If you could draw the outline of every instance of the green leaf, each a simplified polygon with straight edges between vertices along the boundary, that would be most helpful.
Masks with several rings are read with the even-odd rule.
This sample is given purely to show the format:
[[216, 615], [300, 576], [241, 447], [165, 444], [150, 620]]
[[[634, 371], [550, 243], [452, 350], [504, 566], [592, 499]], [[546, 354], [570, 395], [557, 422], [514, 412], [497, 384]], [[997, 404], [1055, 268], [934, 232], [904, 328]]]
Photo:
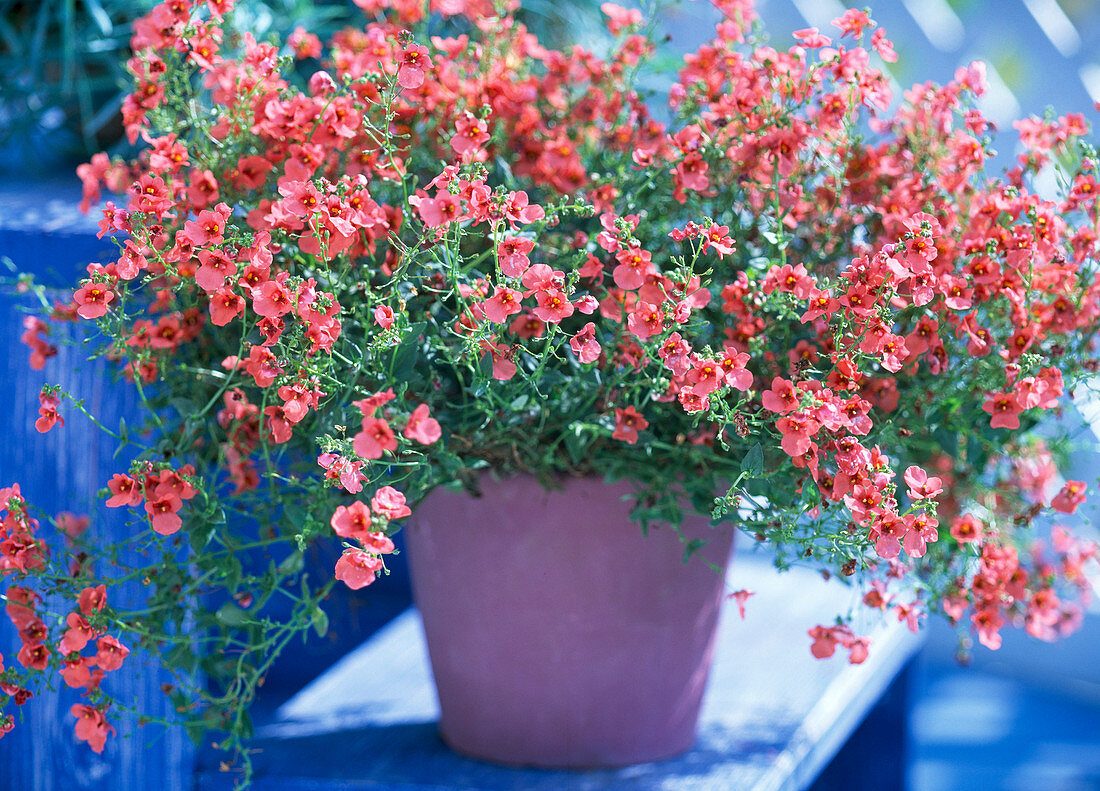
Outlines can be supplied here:
[[329, 625], [329, 619], [325, 611], [318, 606], [313, 612], [311, 616], [311, 624], [318, 637], [323, 637], [327, 632]]
[[684, 563], [688, 562], [693, 554], [706, 545], [707, 541], [703, 539], [693, 539], [685, 543], [683, 558]]
[[954, 431], [944, 428], [937, 428], [932, 433], [932, 437], [940, 447], [944, 453], [953, 458], [958, 457], [958, 434]]
[[231, 602], [226, 602], [215, 614], [215, 618], [220, 622], [228, 626], [241, 626], [248, 622], [249, 618], [248, 614], [242, 609]]
[[821, 494], [816, 484], [812, 480], [808, 480], [803, 483], [802, 492], [802, 500], [807, 506], [812, 508], [821, 502]]
[[741, 471], [746, 473], [749, 477], [758, 477], [763, 471], [764, 460], [762, 449], [759, 442], [753, 445], [746, 454], [741, 465]]
[[190, 399], [179, 397], [170, 399], [170, 404], [179, 414], [182, 418], [188, 418], [194, 415], [199, 409], [199, 405], [194, 401]]
[[493, 373], [493, 361], [491, 352], [487, 352], [480, 358], [478, 372], [479, 378], [490, 379]]
[[410, 326], [402, 340], [395, 350], [392, 359], [391, 367], [394, 377], [401, 379], [409, 379], [412, 375], [420, 352], [420, 336], [426, 326], [426, 322], [419, 322]]
[[226, 590], [232, 592], [237, 590], [240, 586], [243, 574], [243, 568], [240, 560], [235, 557], [230, 557], [223, 571], [225, 581], [224, 586]]
[[301, 572], [304, 567], [304, 557], [301, 552], [295, 551], [281, 562], [277, 567], [277, 571], [282, 575], [292, 575]]
[[209, 523], [200, 527], [193, 529], [190, 533], [190, 541], [192, 548], [195, 552], [200, 552], [212, 541], [217, 532], [215, 527]]
[[984, 470], [988, 461], [989, 454], [985, 451], [981, 436], [971, 436], [967, 444], [967, 461], [974, 469], [979, 471]]
[[185, 643], [180, 643], [164, 654], [164, 661], [169, 667], [178, 668], [188, 674], [193, 674], [198, 666], [197, 658], [190, 646]]
[[493, 367], [492, 354], [487, 352], [479, 361], [475, 379], [469, 389], [470, 397], [477, 398], [484, 394], [492, 377]]
[[583, 439], [583, 425], [579, 423], [573, 423], [567, 429], [563, 435], [565, 445], [571, 459], [574, 464], [580, 464], [585, 458], [586, 444]]
[[305, 524], [309, 515], [306, 504], [299, 501], [285, 503], [283, 513], [288, 524], [299, 525]]

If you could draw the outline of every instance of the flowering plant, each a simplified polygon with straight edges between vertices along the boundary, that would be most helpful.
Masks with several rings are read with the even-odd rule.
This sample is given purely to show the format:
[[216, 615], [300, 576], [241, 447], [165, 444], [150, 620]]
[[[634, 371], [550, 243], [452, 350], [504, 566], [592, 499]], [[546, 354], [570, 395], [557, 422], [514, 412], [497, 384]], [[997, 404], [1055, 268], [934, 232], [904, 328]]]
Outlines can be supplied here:
[[[688, 56], [660, 102], [636, 87], [655, 48], [640, 12], [603, 5], [615, 43], [608, 55], [544, 49], [502, 0], [356, 0], [369, 21], [335, 36], [329, 48], [300, 28], [282, 46], [224, 32], [232, 0], [167, 0], [135, 24], [130, 68], [136, 86], [122, 108], [130, 139], [148, 144], [133, 162], [98, 156], [79, 170], [89, 207], [105, 186], [126, 199], [106, 202], [100, 227], [118, 243], [118, 259], [90, 265], [69, 303], [55, 305], [49, 318], [93, 323], [107, 355], [140, 392], [147, 430], [112, 434], [133, 460], [104, 482], [106, 506], [127, 509], [149, 546], [146, 601], [131, 611], [113, 605], [107, 552], [68, 529], [69, 545], [48, 545], [17, 485], [3, 491], [0, 566], [7, 611], [24, 642], [0, 689], [20, 703], [37, 671], [56, 670], [90, 695], [77, 709], [77, 735], [100, 751], [111, 728], [102, 675], [120, 666], [135, 638], [179, 672], [181, 708], [238, 750], [249, 731], [242, 711], [285, 642], [311, 627], [325, 631], [324, 598], [335, 581], [360, 589], [382, 572], [400, 522], [432, 486], [485, 483], [477, 472], [596, 475], [633, 480], [639, 521], [676, 523], [688, 505], [776, 546], [778, 567], [806, 562], [860, 585], [864, 604], [916, 625], [927, 612], [941, 613], [993, 649], [1006, 622], [1047, 639], [1073, 626], [1094, 546], [1056, 528], [1047, 547], [1035, 542], [1028, 525], [1047, 508], [1071, 514], [1085, 497], [1086, 483], [1070, 480], [1052, 499], [1053, 455], [1027, 432], [1098, 366], [1089, 354], [1099, 319], [1097, 162], [1082, 115], [1018, 122], [1024, 153], [1003, 177], [986, 174], [991, 125], [974, 104], [985, 88], [980, 63], [960, 70], [947, 86], [915, 85], [893, 106], [888, 78], [873, 62], [894, 60], [891, 43], [864, 11], [846, 11], [828, 32], [801, 30], [787, 50], [767, 46], [749, 0], [721, 0], [715, 37]], [[814, 656], [866, 657], [856, 610], [809, 630]], [[37, 429], [56, 430], [86, 409], [77, 396], [45, 387]], [[337, 535], [345, 544], [331, 580], [303, 578], [302, 551]], [[27, 318], [32, 367], [50, 365], [50, 323]], [[278, 560], [262, 573], [242, 568], [241, 553], [260, 546]], [[1058, 195], [1041, 196], [1033, 184], [1044, 168], [1060, 173]], [[277, 593], [295, 601], [289, 617], [275, 619], [268, 608]], [[197, 667], [214, 680], [184, 690]]]

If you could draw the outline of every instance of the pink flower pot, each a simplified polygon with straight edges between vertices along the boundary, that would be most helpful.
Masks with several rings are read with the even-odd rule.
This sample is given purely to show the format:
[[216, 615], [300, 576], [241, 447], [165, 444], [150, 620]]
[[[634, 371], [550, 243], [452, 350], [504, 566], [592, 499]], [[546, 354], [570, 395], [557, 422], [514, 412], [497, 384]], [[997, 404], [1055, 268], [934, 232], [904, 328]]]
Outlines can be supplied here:
[[480, 499], [439, 489], [419, 505], [406, 530], [414, 597], [421, 611], [440, 702], [442, 737], [455, 751], [497, 763], [554, 767], [622, 766], [674, 756], [691, 748], [709, 666], [733, 532], [729, 525], [711, 529], [705, 518], [691, 516], [684, 525], [686, 536], [710, 540], [700, 555], [682, 563], [683, 545], [673, 528], [653, 528], [647, 537], [629, 518], [630, 503], [619, 500], [631, 487], [595, 479], [563, 478], [563, 490], [547, 491], [531, 476], [499, 481], [486, 475]]

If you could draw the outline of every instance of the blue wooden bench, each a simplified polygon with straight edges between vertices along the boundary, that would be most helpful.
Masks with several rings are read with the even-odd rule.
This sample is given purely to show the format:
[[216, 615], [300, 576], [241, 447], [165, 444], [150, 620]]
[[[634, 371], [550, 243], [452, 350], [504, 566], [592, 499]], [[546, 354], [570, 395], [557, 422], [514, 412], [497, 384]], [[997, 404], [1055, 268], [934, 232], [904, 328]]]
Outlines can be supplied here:
[[[809, 788], [881, 698], [920, 646], [920, 639], [898, 622], [871, 622], [872, 653], [865, 664], [853, 667], [841, 656], [825, 662], [810, 657], [807, 627], [828, 621], [853, 601], [852, 589], [801, 568], [779, 576], [765, 555], [744, 553], [731, 567], [730, 585], [756, 591], [743, 622], [732, 603], [723, 611], [716, 653], [695, 748], [680, 758], [616, 770], [559, 771], [498, 767], [454, 755], [439, 739], [435, 727], [438, 710], [419, 615], [415, 609], [407, 610], [284, 703], [258, 731], [255, 745], [256, 791], [291, 789], [425, 791], [447, 788], [465, 791], [595, 791], [599, 789], [672, 789], [756, 791]], [[232, 780], [209, 763], [200, 773], [200, 790], [229, 789]], [[882, 788], [901, 785], [901, 775], [878, 777]], [[848, 775], [843, 788], [857, 787]]]

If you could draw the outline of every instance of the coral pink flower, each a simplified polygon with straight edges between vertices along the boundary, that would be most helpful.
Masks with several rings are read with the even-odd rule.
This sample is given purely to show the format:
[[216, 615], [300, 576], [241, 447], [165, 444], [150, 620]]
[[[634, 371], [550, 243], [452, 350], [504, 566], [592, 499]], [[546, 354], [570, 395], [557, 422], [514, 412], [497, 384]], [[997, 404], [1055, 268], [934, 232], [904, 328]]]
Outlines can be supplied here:
[[227, 288], [220, 288], [210, 296], [209, 309], [212, 323], [216, 326], [224, 326], [243, 312], [245, 305], [244, 298]]
[[629, 406], [624, 409], [616, 407], [615, 414], [616, 425], [612, 437], [630, 444], [636, 444], [639, 437], [638, 432], [648, 427], [649, 423], [633, 406]]
[[35, 422], [35, 427], [38, 432], [45, 433], [52, 429], [55, 425], [64, 426], [64, 420], [57, 411], [60, 404], [60, 397], [44, 390], [39, 394], [40, 406], [38, 411], [39, 416]]
[[926, 471], [917, 466], [910, 466], [905, 470], [904, 479], [908, 486], [908, 495], [913, 499], [931, 498], [943, 491], [942, 482], [939, 477], [928, 477]]
[[832, 44], [832, 40], [827, 36], [820, 33], [817, 27], [813, 27], [796, 31], [792, 35], [795, 39], [801, 42], [802, 46], [810, 48], [818, 48], [827, 47]]
[[534, 241], [518, 237], [509, 236], [504, 238], [497, 247], [500, 269], [503, 274], [510, 277], [521, 277], [530, 265], [528, 256], [534, 248]]
[[984, 411], [992, 416], [990, 422], [991, 428], [1001, 428], [1018, 429], [1020, 425], [1018, 414], [1022, 411], [1014, 393], [995, 393], [988, 397], [982, 407]]
[[950, 529], [950, 533], [960, 544], [971, 543], [976, 544], [981, 542], [983, 535], [983, 528], [982, 524], [976, 517], [971, 514], [965, 514], [956, 518], [953, 522]]
[[879, 28], [874, 31], [872, 35], [872, 47], [884, 62], [892, 63], [897, 62], [898, 57], [895, 51], [893, 42], [885, 37], [885, 29]]
[[832, 20], [831, 24], [841, 30], [843, 35], [847, 35], [858, 39], [862, 34], [864, 29], [873, 25], [871, 20], [866, 11], [856, 9], [852, 8], [847, 10], [838, 18]]
[[595, 338], [595, 326], [593, 322], [589, 322], [570, 339], [570, 347], [577, 356], [580, 362], [585, 364], [594, 362], [599, 359], [602, 348]]
[[699, 395], [706, 396], [718, 389], [724, 381], [725, 374], [717, 361], [712, 359], [697, 359], [694, 365], [687, 373], [687, 380], [693, 385], [692, 390]]
[[337, 535], [346, 538], [357, 538], [370, 532], [372, 527], [371, 520], [372, 516], [370, 508], [365, 504], [359, 501], [355, 501], [349, 506], [337, 506], [330, 520], [330, 524]]
[[245, 364], [245, 370], [252, 376], [259, 387], [266, 387], [274, 382], [277, 377], [283, 373], [283, 368], [278, 365], [277, 359], [271, 351], [263, 346], [254, 345], [250, 348], [248, 360]]
[[849, 654], [849, 664], [861, 664], [868, 658], [869, 654], [870, 639], [864, 636], [852, 638], [848, 646]]
[[663, 326], [663, 314], [658, 306], [640, 300], [627, 319], [628, 330], [641, 340], [645, 340], [661, 333]]
[[423, 84], [426, 71], [432, 68], [433, 64], [428, 54], [427, 48], [421, 45], [414, 44], [405, 48], [402, 54], [397, 76], [398, 84], [407, 89], [417, 89]]
[[902, 548], [900, 537], [905, 534], [908, 527], [895, 511], [889, 510], [879, 515], [870, 528], [869, 537], [874, 541], [875, 551], [881, 557], [887, 560], [893, 560], [899, 556]]
[[442, 434], [441, 427], [437, 420], [429, 416], [429, 408], [427, 404], [421, 404], [414, 409], [403, 431], [404, 436], [425, 445], [429, 445], [439, 440]]
[[98, 754], [103, 752], [108, 735], [113, 734], [116, 730], [109, 725], [101, 711], [89, 705], [75, 704], [71, 707], [70, 712], [77, 720], [75, 727], [75, 734], [77, 739], [87, 742], [92, 750]]
[[66, 655], [83, 650], [89, 641], [95, 637], [97, 633], [90, 625], [83, 615], [74, 612], [67, 615], [66, 621], [68, 628], [58, 644], [58, 650], [62, 655]]
[[83, 657], [74, 661], [64, 663], [59, 672], [66, 684], [71, 688], [86, 688], [90, 690], [97, 688], [105, 673], [102, 669], [92, 669], [95, 662], [95, 657]]
[[612, 274], [616, 286], [625, 290], [634, 290], [640, 288], [645, 282], [646, 276], [654, 271], [651, 262], [651, 252], [633, 247], [617, 252], [616, 257], [619, 263], [614, 269]]
[[568, 300], [564, 292], [558, 289], [550, 289], [541, 291], [536, 294], [537, 307], [532, 311], [537, 317], [548, 323], [558, 323], [571, 315], [574, 311], [573, 305]]
[[1085, 483], [1081, 481], [1070, 480], [1066, 482], [1060, 491], [1055, 496], [1051, 502], [1051, 507], [1055, 510], [1069, 514], [1074, 513], [1078, 505], [1085, 501], [1087, 487]]
[[396, 549], [393, 541], [381, 531], [374, 531], [358, 538], [366, 551], [379, 555], [391, 553]]
[[373, 415], [377, 408], [393, 400], [396, 396], [391, 388], [387, 388], [385, 391], [381, 391], [365, 398], [352, 402], [352, 405], [359, 409], [363, 417], [369, 417]]
[[222, 244], [224, 240], [223, 235], [227, 218], [231, 212], [229, 208], [225, 203], [219, 205], [213, 210], [204, 210], [199, 213], [195, 220], [186, 221], [181, 235], [196, 248]]
[[418, 212], [425, 225], [430, 228], [439, 227], [451, 222], [457, 221], [462, 216], [461, 204], [457, 196], [444, 194], [435, 199], [426, 198], [420, 201], [417, 207]]
[[120, 668], [124, 660], [130, 653], [129, 649], [112, 636], [105, 636], [97, 639], [97, 652], [95, 659], [98, 666], [105, 671], [112, 671]]
[[833, 629], [819, 625], [810, 629], [808, 634], [812, 639], [811, 652], [813, 656], [819, 659], [829, 658], [834, 655], [838, 641]]
[[176, 533], [182, 526], [182, 520], [178, 513], [182, 505], [180, 499], [172, 494], [150, 501], [146, 500], [145, 509], [150, 517], [153, 530], [159, 534], [167, 536]]
[[358, 549], [348, 548], [343, 553], [336, 563], [334, 575], [336, 579], [342, 581], [351, 589], [357, 590], [372, 584], [375, 580], [377, 573], [384, 567], [381, 559], [377, 556]]
[[744, 621], [746, 613], [745, 604], [747, 599], [755, 594], [755, 592], [747, 589], [742, 589], [727, 595], [726, 599], [735, 599], [740, 618]]
[[519, 313], [522, 309], [522, 293], [508, 287], [498, 286], [492, 298], [481, 303], [486, 317], [491, 321], [497, 323], [504, 323], [509, 316]]
[[913, 517], [908, 530], [903, 537], [902, 544], [907, 554], [914, 558], [923, 557], [927, 550], [927, 544], [938, 540], [938, 521], [926, 513], [921, 513]]
[[976, 610], [970, 618], [978, 633], [979, 641], [982, 645], [991, 650], [998, 650], [1003, 642], [999, 631], [1004, 624], [1004, 620], [995, 607], [987, 607]]
[[779, 377], [773, 379], [771, 390], [763, 391], [762, 398], [762, 406], [770, 411], [783, 414], [795, 411], [799, 405], [799, 399], [792, 383]]
[[389, 306], [379, 306], [374, 309], [374, 322], [384, 330], [391, 329], [395, 319], [393, 311]]
[[195, 282], [203, 289], [208, 292], [215, 291], [223, 286], [227, 278], [235, 276], [237, 272], [237, 264], [231, 260], [222, 250], [199, 250], [197, 256], [201, 264], [195, 273]]
[[411, 511], [407, 505], [404, 494], [390, 486], [384, 486], [379, 488], [371, 500], [371, 507], [374, 512], [391, 520], [402, 518], [410, 515]]
[[512, 378], [518, 369], [513, 361], [511, 349], [507, 345], [490, 341], [481, 341], [482, 349], [486, 351], [491, 355], [492, 368], [492, 378], [501, 381], [506, 381]]
[[354, 461], [332, 453], [326, 453], [318, 457], [318, 463], [327, 470], [324, 477], [328, 480], [338, 480], [341, 486], [349, 493], [356, 494], [362, 490], [366, 476], [361, 472], [362, 462]]
[[376, 459], [381, 457], [385, 451], [394, 451], [397, 447], [397, 441], [393, 431], [384, 419], [372, 417], [367, 417], [362, 420], [362, 430], [353, 437], [353, 448], [356, 454], [365, 459]]
[[[78, 597], [78, 606], [82, 614], [86, 616], [96, 613], [104, 607], [106, 603], [106, 586], [102, 584], [94, 587], [87, 587], [82, 590]], [[10, 588], [8, 592], [9, 601], [12, 601], [12, 592]]]
[[16, 656], [17, 661], [27, 669], [41, 671], [47, 668], [50, 654], [48, 649], [44, 643], [24, 643]]
[[26, 316], [23, 320], [24, 331], [20, 337], [20, 341], [31, 349], [29, 364], [33, 370], [42, 370], [45, 366], [47, 359], [58, 354], [57, 347], [47, 342], [44, 337], [50, 334], [49, 326], [39, 318], [32, 316]]
[[703, 239], [702, 253], [712, 249], [721, 257], [735, 252], [735, 245], [734, 241], [728, 234], [729, 230], [729, 226], [720, 226], [716, 224], [711, 224], [707, 230]]
[[642, 23], [642, 12], [637, 9], [627, 9], [615, 3], [606, 2], [600, 5], [600, 10], [608, 17], [607, 26], [610, 33], [615, 36], [626, 29], [638, 26]]
[[520, 224], [526, 224], [538, 221], [545, 217], [545, 211], [541, 206], [529, 203], [529, 198], [526, 192], [521, 190], [512, 193], [508, 196], [505, 206], [505, 215], [513, 225]]
[[68, 539], [75, 539], [84, 533], [90, 525], [90, 517], [87, 515], [78, 515], [65, 511], [58, 514], [55, 520], [58, 530], [64, 534]]
[[821, 427], [820, 423], [804, 413], [795, 413], [780, 418], [776, 422], [776, 427], [782, 434], [781, 446], [786, 453], [793, 457], [801, 456], [809, 451], [812, 444], [812, 438]]
[[488, 129], [488, 122], [467, 111], [455, 121], [456, 134], [450, 140], [451, 147], [460, 156], [468, 154], [475, 158], [480, 158], [478, 150], [491, 139]]
[[291, 293], [282, 283], [276, 280], [269, 280], [259, 287], [252, 290], [253, 308], [256, 313], [263, 317], [275, 317], [283, 315], [291, 311], [295, 305]]
[[88, 282], [74, 293], [74, 299], [78, 306], [77, 313], [81, 318], [92, 319], [105, 315], [108, 311], [108, 306], [115, 298], [115, 292], [103, 283], [97, 282]]
[[599, 307], [599, 303], [597, 299], [591, 295], [585, 295], [574, 303], [577, 311], [585, 315], [592, 315]]

